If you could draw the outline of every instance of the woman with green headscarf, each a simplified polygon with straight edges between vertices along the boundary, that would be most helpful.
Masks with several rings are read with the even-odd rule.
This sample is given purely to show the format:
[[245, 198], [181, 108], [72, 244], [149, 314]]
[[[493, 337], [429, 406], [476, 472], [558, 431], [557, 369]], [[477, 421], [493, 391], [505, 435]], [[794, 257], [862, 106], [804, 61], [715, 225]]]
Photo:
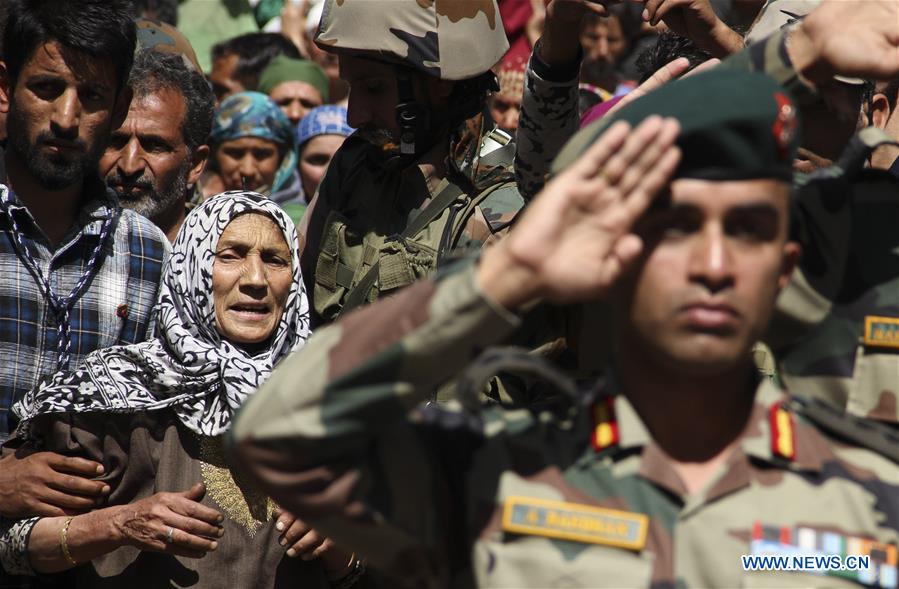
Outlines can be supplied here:
[[217, 110], [209, 143], [212, 151], [212, 167], [222, 180], [220, 190], [252, 190], [263, 194], [282, 205], [294, 202], [301, 202], [301, 187], [297, 171], [296, 135], [294, 127], [275, 103], [265, 95], [257, 92], [239, 92], [225, 99]]

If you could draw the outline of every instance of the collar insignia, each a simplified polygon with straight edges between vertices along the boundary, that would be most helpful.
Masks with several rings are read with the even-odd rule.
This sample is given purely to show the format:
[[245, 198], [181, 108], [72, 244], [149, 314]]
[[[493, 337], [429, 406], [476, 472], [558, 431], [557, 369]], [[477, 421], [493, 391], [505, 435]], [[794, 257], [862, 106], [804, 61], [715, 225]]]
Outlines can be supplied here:
[[795, 424], [793, 416], [785, 407], [783, 403], [777, 403], [771, 407], [769, 414], [769, 419], [771, 431], [771, 448], [773, 455], [789, 461], [795, 460]]
[[591, 443], [595, 451], [600, 452], [610, 447], [619, 443], [620, 439], [619, 429], [615, 413], [613, 397], [607, 397], [594, 403], [592, 407], [593, 429], [591, 436]]

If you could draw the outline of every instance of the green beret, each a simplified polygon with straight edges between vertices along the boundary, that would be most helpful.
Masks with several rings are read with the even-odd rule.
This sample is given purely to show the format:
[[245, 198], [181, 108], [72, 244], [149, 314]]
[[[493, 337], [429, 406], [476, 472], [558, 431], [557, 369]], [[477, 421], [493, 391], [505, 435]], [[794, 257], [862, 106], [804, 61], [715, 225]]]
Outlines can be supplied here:
[[321, 67], [311, 61], [294, 59], [281, 55], [272, 59], [268, 66], [263, 71], [259, 80], [258, 91], [267, 94], [274, 88], [282, 83], [290, 81], [299, 81], [309, 84], [318, 90], [326, 104], [329, 99], [329, 80], [327, 75]]
[[618, 121], [627, 121], [634, 127], [652, 114], [675, 118], [680, 122], [681, 130], [676, 143], [682, 151], [682, 158], [674, 177], [724, 181], [770, 178], [790, 182], [792, 178], [792, 165], [799, 142], [798, 111], [790, 97], [772, 78], [764, 74], [716, 69], [672, 82], [622, 108], [612, 115], [594, 122], [577, 133], [561, 151], [551, 167], [554, 175], [576, 160], [611, 125]]

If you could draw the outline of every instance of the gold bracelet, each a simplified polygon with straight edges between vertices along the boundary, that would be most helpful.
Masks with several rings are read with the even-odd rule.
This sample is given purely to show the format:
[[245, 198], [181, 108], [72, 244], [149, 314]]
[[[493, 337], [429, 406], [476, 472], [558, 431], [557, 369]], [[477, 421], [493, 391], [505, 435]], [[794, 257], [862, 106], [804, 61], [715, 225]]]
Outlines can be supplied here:
[[67, 533], [71, 523], [74, 518], [69, 516], [60, 530], [59, 539], [61, 550], [64, 557], [72, 566], [77, 566], [78, 564], [76, 560], [72, 557], [67, 544]]

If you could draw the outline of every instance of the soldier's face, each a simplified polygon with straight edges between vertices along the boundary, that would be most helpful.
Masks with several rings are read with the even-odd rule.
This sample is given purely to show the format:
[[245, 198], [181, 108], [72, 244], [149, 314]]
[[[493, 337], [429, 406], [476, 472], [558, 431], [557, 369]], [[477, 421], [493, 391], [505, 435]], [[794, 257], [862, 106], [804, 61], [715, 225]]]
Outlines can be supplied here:
[[616, 293], [616, 336], [621, 353], [638, 353], [651, 363], [687, 373], [712, 374], [732, 369], [737, 363], [747, 361], [751, 347], [761, 336], [771, 316], [777, 294], [787, 283], [799, 256], [799, 245], [786, 241], [787, 234], [789, 185], [784, 182], [765, 180], [715, 182], [679, 178], [672, 183], [670, 201], [652, 210], [638, 224], [636, 229], [645, 242], [644, 254], [632, 272], [625, 277]]
[[380, 147], [399, 143], [399, 127], [396, 121], [396, 107], [399, 102], [396, 75], [393, 67], [385, 63], [350, 55], [340, 55], [340, 75], [349, 85], [347, 123], [357, 129], [357, 135]]

